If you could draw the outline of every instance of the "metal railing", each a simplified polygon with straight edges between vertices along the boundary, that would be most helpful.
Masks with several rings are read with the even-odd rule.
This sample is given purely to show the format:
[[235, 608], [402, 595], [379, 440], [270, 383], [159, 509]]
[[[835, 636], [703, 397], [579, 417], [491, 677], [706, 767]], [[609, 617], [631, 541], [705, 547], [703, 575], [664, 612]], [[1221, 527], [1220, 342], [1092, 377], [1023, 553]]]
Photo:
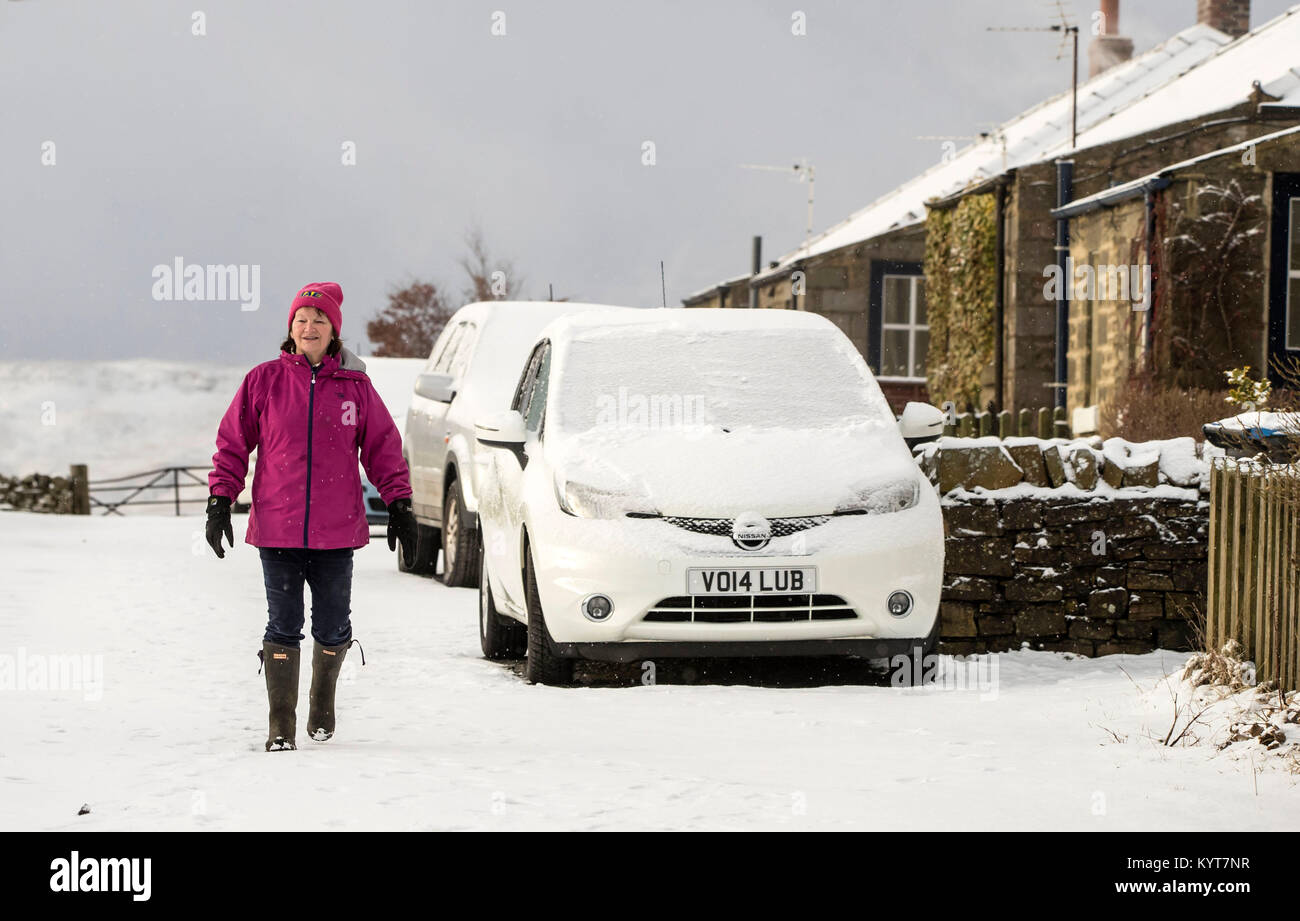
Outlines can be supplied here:
[[[193, 503], [206, 503], [208, 492], [208, 483], [206, 477], [195, 476], [194, 470], [205, 473], [213, 468], [209, 466], [173, 466], [112, 478], [89, 481], [91, 507], [104, 509], [103, 515], [115, 514], [122, 515], [121, 508], [127, 505], [173, 505], [177, 516], [181, 515], [181, 505]], [[182, 497], [182, 490], [190, 490], [200, 488], [204, 491], [200, 497]], [[171, 498], [148, 498], [162, 490], [171, 490]], [[125, 492], [125, 496], [121, 498], [99, 497], [103, 494]]]

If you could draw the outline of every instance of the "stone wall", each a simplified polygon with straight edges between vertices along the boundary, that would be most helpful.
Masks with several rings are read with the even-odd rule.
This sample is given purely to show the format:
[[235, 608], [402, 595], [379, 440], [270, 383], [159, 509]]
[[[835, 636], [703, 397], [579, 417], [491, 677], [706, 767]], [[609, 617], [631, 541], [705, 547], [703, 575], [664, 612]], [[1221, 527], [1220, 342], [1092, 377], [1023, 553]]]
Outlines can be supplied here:
[[946, 534], [945, 582], [941, 602], [941, 651], [953, 654], [1002, 651], [1021, 647], [1095, 655], [1190, 648], [1204, 608], [1208, 549], [1208, 456], [1219, 451], [1186, 438], [1135, 444], [1119, 439], [945, 438], [916, 447], [917, 462], [941, 492]]
[[74, 485], [71, 477], [31, 474], [20, 478], [0, 475], [0, 506], [6, 506], [19, 510], [65, 514], [74, 513]]
[[[1003, 405], [997, 408], [1017, 412], [1024, 407], [1033, 410], [1052, 401], [1052, 392], [1045, 385], [1054, 380], [1055, 330], [1055, 303], [1044, 299], [1044, 268], [1055, 263], [1055, 223], [1049, 215], [1056, 202], [1056, 181], [1054, 163], [1046, 162], [1018, 168], [1008, 188], [1004, 226], [1004, 334]], [[982, 397], [981, 409], [993, 398], [994, 390], [991, 386]]]
[[940, 652], [952, 654], [991, 652], [1027, 647], [1089, 656], [1116, 653], [1144, 653], [1156, 648], [1183, 650], [1193, 647], [1196, 621], [1203, 616], [1207, 572], [1208, 502], [1203, 499], [1070, 497], [998, 499], [996, 493], [986, 497], [945, 498], [943, 510], [947, 535]]
[[[1069, 328], [1067, 409], [1112, 402], [1128, 379], [1141, 353], [1147, 312], [1133, 309], [1132, 284], [1126, 284], [1122, 292], [1112, 291], [1108, 279], [1104, 289], [1095, 284], [1090, 297], [1069, 300]], [[1145, 266], [1146, 205], [1142, 197], [1074, 218], [1071, 226], [1070, 253], [1075, 267], [1091, 266], [1100, 278], [1107, 277], [1106, 266]]]
[[1118, 438], [1105, 439], [1095, 436], [1085, 439], [986, 436], [973, 438], [944, 436], [936, 441], [918, 445], [914, 450], [918, 465], [942, 495], [958, 492], [986, 492], [1020, 487], [1022, 492], [1053, 498], [1060, 489], [1078, 497], [1084, 494], [1145, 496], [1165, 486], [1164, 496], [1191, 498], [1197, 490], [1208, 490], [1208, 457], [1223, 451], [1188, 437], [1137, 443]]

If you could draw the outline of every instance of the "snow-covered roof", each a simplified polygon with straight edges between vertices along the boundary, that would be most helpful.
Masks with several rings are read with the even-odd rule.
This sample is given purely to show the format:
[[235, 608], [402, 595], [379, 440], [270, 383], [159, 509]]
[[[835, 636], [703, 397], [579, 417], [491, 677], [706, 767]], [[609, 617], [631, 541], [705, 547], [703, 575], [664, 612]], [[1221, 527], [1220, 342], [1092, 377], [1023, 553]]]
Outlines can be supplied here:
[[1140, 98], [1107, 120], [1080, 131], [1078, 148], [1087, 148], [1142, 133], [1159, 126], [1192, 119], [1240, 104], [1251, 95], [1253, 81], [1259, 81], [1263, 90], [1271, 96], [1281, 97], [1277, 105], [1300, 105], [1300, 4], [1226, 45], [1188, 69], [1175, 80], [1147, 90]]
[[[1038, 162], [1071, 149], [1071, 93], [1067, 91], [1044, 101], [998, 126], [986, 139], [961, 149], [955, 156], [894, 189], [871, 204], [782, 257], [776, 266], [758, 276], [782, 274], [795, 260], [830, 251], [924, 220], [927, 201], [948, 196], [1012, 168]], [[1088, 132], [1100, 130], [1137, 102], [1152, 99], [1155, 92], [1182, 79], [1189, 71], [1230, 45], [1241, 45], [1217, 30], [1198, 22], [1155, 47], [1080, 84], [1077, 115], [1080, 147], [1099, 142], [1090, 139]], [[1160, 111], [1159, 106], [1147, 106], [1142, 127], [1126, 132], [1135, 133], [1188, 117], [1182, 110]], [[1237, 100], [1244, 99], [1250, 90], [1249, 81]], [[1249, 35], [1269, 30], [1276, 21]]]
[[1297, 125], [1184, 160], [1125, 183], [1110, 187], [1088, 196], [1076, 200], [1063, 207], [1052, 211], [1053, 217], [1068, 217], [1094, 210], [1099, 207], [1133, 197], [1160, 178], [1174, 175], [1198, 164], [1223, 156], [1241, 153], [1252, 147], [1259, 147], [1286, 137], [1300, 135], [1300, 125]]
[[691, 293], [685, 296], [684, 301], [688, 301], [711, 294], [722, 288], [727, 287], [746, 280], [750, 278], [750, 273], [747, 272], [710, 285], [697, 291]]

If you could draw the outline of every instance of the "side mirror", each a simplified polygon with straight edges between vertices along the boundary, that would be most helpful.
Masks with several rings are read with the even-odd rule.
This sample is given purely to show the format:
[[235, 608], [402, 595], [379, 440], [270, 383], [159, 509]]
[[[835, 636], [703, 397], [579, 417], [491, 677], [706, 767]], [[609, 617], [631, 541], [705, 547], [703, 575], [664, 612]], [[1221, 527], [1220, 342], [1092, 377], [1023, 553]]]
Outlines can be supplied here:
[[417, 375], [414, 388], [416, 394], [437, 402], [450, 403], [455, 395], [453, 376], [444, 373], [430, 372]]
[[521, 448], [525, 441], [525, 423], [523, 417], [518, 411], [510, 410], [480, 418], [475, 421], [475, 433], [477, 441], [486, 446], [512, 449]]
[[928, 404], [916, 402], [908, 402], [898, 422], [902, 436], [910, 443], [914, 444], [935, 439], [941, 436], [947, 417], [943, 410]]

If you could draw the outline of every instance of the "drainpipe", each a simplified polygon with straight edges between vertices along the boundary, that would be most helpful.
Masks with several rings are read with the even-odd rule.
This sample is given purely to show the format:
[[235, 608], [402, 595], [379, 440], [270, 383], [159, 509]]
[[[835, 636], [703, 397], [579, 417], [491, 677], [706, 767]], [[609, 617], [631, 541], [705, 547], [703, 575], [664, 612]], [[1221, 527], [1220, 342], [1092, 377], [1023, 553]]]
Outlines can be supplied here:
[[1005, 330], [1005, 303], [1004, 299], [1005, 253], [1004, 223], [1006, 196], [1006, 182], [1002, 181], [997, 184], [995, 191], [995, 273], [994, 328], [995, 332], [994, 353], [994, 373], [995, 379], [994, 400], [998, 411], [1004, 410], [1004, 352]]
[[[1066, 275], [1069, 244], [1069, 219], [1060, 216], [1057, 220], [1055, 252], [1057, 264], [1063, 284], [1058, 295], [1056, 310], [1055, 375], [1052, 387], [1055, 391], [1054, 406], [1062, 408], [1066, 407], [1068, 368], [1068, 318], [1069, 304], [1068, 295], [1074, 280]], [[1057, 207], [1062, 208], [1072, 200], [1072, 183], [1074, 162], [1070, 160], [1057, 160], [1056, 164], [1057, 170]]]
[[1150, 284], [1146, 294], [1147, 301], [1145, 321], [1144, 352], [1144, 368], [1149, 371], [1154, 369], [1153, 339], [1156, 281], [1155, 241], [1156, 233], [1156, 188], [1148, 186], [1144, 194], [1146, 238], [1146, 251], [1147, 265], [1151, 267]]
[[749, 309], [756, 309], [758, 305], [758, 291], [753, 279], [760, 273], [762, 264], [761, 260], [762, 240], [761, 236], [755, 235], [752, 241], [752, 273], [749, 291]]

